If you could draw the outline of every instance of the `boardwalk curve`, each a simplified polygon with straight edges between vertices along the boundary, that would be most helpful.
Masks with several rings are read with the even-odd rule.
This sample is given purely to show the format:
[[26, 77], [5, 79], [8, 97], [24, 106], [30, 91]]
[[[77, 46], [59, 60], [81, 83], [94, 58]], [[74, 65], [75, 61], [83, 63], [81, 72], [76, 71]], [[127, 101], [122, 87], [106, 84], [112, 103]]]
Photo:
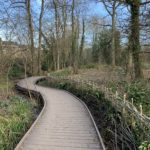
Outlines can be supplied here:
[[42, 96], [44, 102], [44, 106], [40, 114], [29, 130], [22, 139], [16, 147], [15, 150], [105, 150], [105, 148], [102, 140], [92, 116], [88, 109], [83, 102], [82, 102], [77, 98], [71, 94], [62, 90], [58, 90], [56, 89], [43, 87], [36, 85], [37, 81], [44, 77], [31, 77], [22, 80], [16, 85], [25, 90], [29, 90], [37, 92]]

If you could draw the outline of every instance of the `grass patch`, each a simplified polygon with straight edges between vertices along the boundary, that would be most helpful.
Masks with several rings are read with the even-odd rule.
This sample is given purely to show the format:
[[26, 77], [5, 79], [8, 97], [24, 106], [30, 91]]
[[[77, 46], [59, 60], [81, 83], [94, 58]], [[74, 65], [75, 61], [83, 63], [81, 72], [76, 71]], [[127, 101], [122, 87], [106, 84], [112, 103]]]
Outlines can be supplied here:
[[71, 69], [67, 68], [68, 69], [65, 69], [53, 72], [49, 73], [49, 76], [67, 76], [71, 74]]
[[30, 126], [34, 118], [33, 111], [35, 104], [33, 104], [24, 98], [23, 98], [19, 96], [15, 96], [11, 97], [7, 98], [9, 99], [0, 100], [0, 149], [3, 150], [13, 150], [15, 146], [19, 141], [24, 134]]

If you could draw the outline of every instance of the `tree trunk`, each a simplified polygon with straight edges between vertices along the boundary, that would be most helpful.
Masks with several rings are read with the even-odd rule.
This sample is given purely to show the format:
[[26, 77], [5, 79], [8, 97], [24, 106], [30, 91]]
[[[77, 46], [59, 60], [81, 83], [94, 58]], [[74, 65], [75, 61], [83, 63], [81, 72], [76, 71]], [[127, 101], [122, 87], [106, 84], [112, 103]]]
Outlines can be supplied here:
[[56, 42], [56, 62], [57, 60], [56, 65], [58, 71], [60, 68], [60, 52], [58, 44], [59, 38], [59, 27], [58, 23], [59, 25], [58, 21], [59, 23], [58, 18], [58, 1], [57, 0], [53, 0], [53, 2], [55, 13], [55, 23], [56, 37], [55, 44]]
[[0, 57], [4, 56], [3, 55], [2, 43], [2, 39], [0, 37]]
[[32, 22], [31, 9], [30, 11], [31, 7], [30, 4], [30, 0], [27, 0], [25, 1], [27, 14], [28, 29], [28, 30], [30, 45], [31, 59], [31, 71], [33, 75], [34, 73], [34, 42], [33, 27]]
[[[117, 0], [111, 1], [101, 0], [103, 3], [106, 10], [111, 17], [112, 21], [112, 26], [111, 31], [112, 29], [112, 34], [111, 37], [112, 35], [111, 41], [112, 42], [111, 45], [112, 54], [111, 52], [112, 56], [112, 66], [115, 67], [116, 65], [116, 56], [115, 49], [116, 45], [115, 47], [116, 36], [115, 31], [116, 33], [116, 19], [115, 21], [116, 17], [116, 10], [119, 5], [117, 4]], [[107, 3], [110, 3], [111, 6], [107, 5]], [[111, 7], [111, 11], [110, 9]]]
[[66, 4], [67, 6], [66, 0], [63, 0], [62, 16], [63, 20], [63, 32], [62, 30], [63, 34], [62, 36], [63, 44], [62, 50], [63, 52], [63, 61], [62, 59], [63, 63], [62, 61], [62, 67], [65, 67], [66, 66], [67, 58], [67, 54], [66, 50], [67, 52], [66, 43], [66, 34], [67, 20], [67, 8]]
[[115, 59], [116, 55], [115, 57], [115, 31], [116, 33], [115, 26], [116, 26], [115, 19], [116, 12], [114, 11], [116, 11], [115, 8], [116, 3], [114, 2], [113, 6], [112, 19], [112, 65], [114, 68], [116, 64]]
[[131, 8], [131, 46], [133, 58], [134, 68], [135, 79], [142, 78], [143, 76], [142, 70], [141, 67], [140, 59], [139, 55], [140, 49], [140, 43], [139, 38], [140, 34], [139, 23], [139, 18], [140, 4], [140, 0], [133, 0], [132, 4], [130, 4]]
[[131, 47], [130, 41], [129, 39], [129, 44], [127, 49], [126, 60], [126, 75], [127, 79], [133, 79], [133, 68], [132, 64], [133, 64], [132, 58]]
[[39, 20], [39, 41], [38, 54], [38, 74], [40, 74], [41, 70], [41, 48], [42, 34], [42, 21], [44, 10], [44, 0], [42, 0], [41, 9]]
[[83, 18], [82, 25], [82, 34], [80, 47], [79, 60], [81, 66], [82, 64], [83, 56], [83, 52], [85, 39], [85, 22]]
[[71, 52], [71, 65], [73, 68], [73, 73], [77, 73], [78, 71], [77, 63], [76, 56], [76, 33], [77, 35], [75, 28], [75, 17], [74, 13], [75, 7], [75, 0], [72, 0], [72, 11], [71, 9], [72, 14], [70, 15], [72, 15], [71, 20], [72, 18], [72, 37]]

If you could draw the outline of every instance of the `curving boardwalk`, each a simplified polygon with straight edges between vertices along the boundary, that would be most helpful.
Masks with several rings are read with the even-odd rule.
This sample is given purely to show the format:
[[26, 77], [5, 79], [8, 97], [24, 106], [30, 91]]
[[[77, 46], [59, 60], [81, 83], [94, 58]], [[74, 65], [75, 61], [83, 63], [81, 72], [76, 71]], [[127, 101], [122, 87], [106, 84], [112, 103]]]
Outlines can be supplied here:
[[42, 87], [35, 85], [37, 80], [41, 79], [41, 77], [32, 77], [20, 81], [17, 85], [22, 88], [23, 88], [40, 92], [40, 93], [44, 100], [44, 106], [39, 116], [32, 126], [26, 134], [22, 139], [15, 149], [16, 150], [105, 150], [103, 143], [96, 126], [91, 115], [85, 105], [78, 99], [72, 95], [67, 92], [60, 90], [50, 88]]

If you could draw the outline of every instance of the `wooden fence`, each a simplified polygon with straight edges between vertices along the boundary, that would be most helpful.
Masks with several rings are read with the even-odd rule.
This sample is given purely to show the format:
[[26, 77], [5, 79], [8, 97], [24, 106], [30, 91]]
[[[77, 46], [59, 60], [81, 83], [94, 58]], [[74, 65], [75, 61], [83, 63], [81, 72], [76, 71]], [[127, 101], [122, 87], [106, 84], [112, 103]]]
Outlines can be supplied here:
[[149, 126], [150, 128], [150, 117], [145, 115], [143, 112], [143, 109], [142, 104], [138, 106], [140, 107], [138, 109], [134, 104], [134, 99], [132, 98], [131, 100], [127, 99], [127, 96], [125, 92], [123, 95], [120, 95], [118, 91], [117, 91], [114, 93], [111, 88], [109, 88], [103, 85], [99, 85], [94, 82], [80, 79], [81, 78], [75, 79], [71, 77], [59, 76], [50, 76], [50, 78], [55, 79], [62, 81], [69, 81], [70, 83], [74, 83], [80, 86], [81, 87], [88, 87], [92, 89], [92, 90], [96, 90], [100, 91], [104, 93], [106, 99], [110, 101], [114, 107], [122, 113], [124, 117], [126, 116], [131, 119], [133, 127], [134, 125], [135, 127], [135, 122], [138, 121], [143, 123]]

